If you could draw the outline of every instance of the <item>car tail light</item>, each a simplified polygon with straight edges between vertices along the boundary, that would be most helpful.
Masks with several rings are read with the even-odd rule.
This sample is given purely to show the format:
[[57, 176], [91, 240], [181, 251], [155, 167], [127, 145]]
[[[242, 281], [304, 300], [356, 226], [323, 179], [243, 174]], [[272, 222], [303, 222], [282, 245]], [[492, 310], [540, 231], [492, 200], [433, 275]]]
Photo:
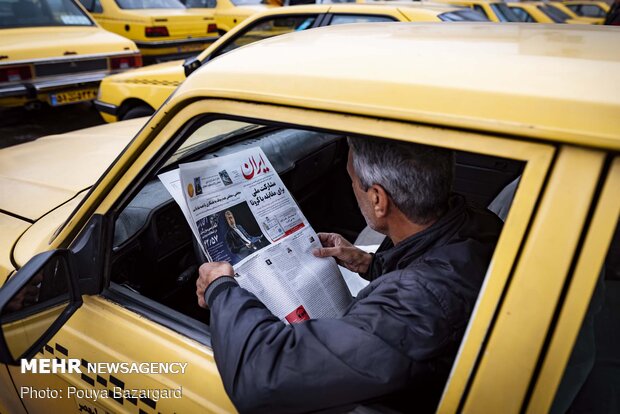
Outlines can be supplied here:
[[142, 67], [142, 59], [141, 55], [131, 55], [127, 56], [123, 56], [110, 58], [110, 69], [113, 70], [126, 69], [138, 67]]
[[32, 72], [30, 66], [26, 65], [22, 66], [15, 66], [4, 68], [0, 68], [0, 82], [16, 82], [25, 80], [32, 79]]
[[155, 26], [153, 27], [146, 27], [145, 30], [145, 36], [148, 37], [165, 37], [169, 36], [168, 30], [166, 26]]
[[213, 23], [209, 24], [208, 23], [207, 29], [207, 33], [211, 33], [216, 32], [218, 31], [217, 26], [217, 24]]

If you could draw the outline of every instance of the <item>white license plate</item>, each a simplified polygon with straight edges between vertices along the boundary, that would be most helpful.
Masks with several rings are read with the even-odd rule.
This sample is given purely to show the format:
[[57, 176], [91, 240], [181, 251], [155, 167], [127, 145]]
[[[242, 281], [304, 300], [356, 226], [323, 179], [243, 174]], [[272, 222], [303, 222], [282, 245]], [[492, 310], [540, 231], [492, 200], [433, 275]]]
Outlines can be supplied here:
[[83, 89], [79, 90], [73, 90], [49, 95], [49, 101], [50, 105], [55, 106], [84, 101], [87, 101], [95, 99], [97, 94], [97, 89]]
[[189, 44], [191, 45], [186, 45], [178, 46], [177, 49], [178, 52], [186, 52], [199, 51], [203, 50], [206, 46], [203, 44]]

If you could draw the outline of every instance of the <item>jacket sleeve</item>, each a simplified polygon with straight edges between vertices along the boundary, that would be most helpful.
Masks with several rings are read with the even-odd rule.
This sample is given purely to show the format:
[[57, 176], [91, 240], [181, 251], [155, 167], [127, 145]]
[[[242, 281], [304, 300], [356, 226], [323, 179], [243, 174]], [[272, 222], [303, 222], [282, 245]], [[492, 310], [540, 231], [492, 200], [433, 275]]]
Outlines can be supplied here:
[[388, 394], [406, 386], [412, 369], [412, 360], [371, 332], [349, 323], [346, 319], [318, 319], [288, 326], [279, 320], [251, 293], [233, 283], [229, 283], [210, 298], [212, 342], [216, 362], [226, 390], [238, 410], [243, 413], [248, 412], [292, 413], [345, 405], [370, 399]]

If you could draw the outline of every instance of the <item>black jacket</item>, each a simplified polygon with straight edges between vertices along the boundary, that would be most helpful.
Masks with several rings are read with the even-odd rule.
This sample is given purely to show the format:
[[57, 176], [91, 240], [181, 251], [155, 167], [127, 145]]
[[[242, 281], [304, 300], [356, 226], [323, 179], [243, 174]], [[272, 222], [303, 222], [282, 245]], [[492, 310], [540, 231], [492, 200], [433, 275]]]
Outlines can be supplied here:
[[467, 206], [461, 196], [452, 196], [448, 213], [432, 226], [392, 247], [386, 242], [375, 256], [370, 272], [375, 278], [355, 299], [342, 318], [312, 320], [288, 326], [273, 316], [255, 296], [237, 285], [232, 278], [220, 278], [217, 285], [207, 291], [206, 298], [211, 310], [212, 343], [216, 362], [228, 394], [240, 412], [294, 413], [344, 406], [357, 402], [378, 400], [398, 410], [421, 412], [431, 411], [436, 407], [476, 300], [501, 229], [501, 221], [492, 213]]

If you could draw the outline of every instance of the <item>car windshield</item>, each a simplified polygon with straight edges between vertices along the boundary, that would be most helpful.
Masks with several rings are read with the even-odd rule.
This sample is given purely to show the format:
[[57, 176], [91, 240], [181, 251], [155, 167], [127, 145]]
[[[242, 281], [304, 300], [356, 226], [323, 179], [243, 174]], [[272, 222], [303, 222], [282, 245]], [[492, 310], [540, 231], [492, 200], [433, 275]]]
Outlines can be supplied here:
[[121, 9], [182, 9], [187, 8], [180, 1], [176, 0], [115, 0]]
[[199, 129], [187, 140], [175, 152], [164, 166], [172, 164], [189, 157], [203, 149], [207, 144], [211, 144], [213, 140], [223, 140], [227, 139], [231, 136], [236, 135], [264, 127], [261, 125], [251, 124], [244, 122], [228, 120], [221, 120], [208, 124], [204, 127]]
[[556, 23], [563, 23], [567, 20], [571, 18], [569, 15], [554, 7], [546, 5], [541, 5], [537, 7]]
[[505, 4], [501, 3], [495, 3], [490, 5], [492, 9], [500, 21], [501, 22], [518, 22], [522, 21], [513, 11], [512, 9]]
[[443, 13], [438, 16], [440, 20], [445, 21], [489, 21], [489, 19], [485, 16], [479, 12], [471, 9], [465, 9]]
[[0, 0], [0, 28], [40, 27], [51, 26], [94, 26], [93, 21], [71, 0]]
[[232, 2], [235, 6], [239, 6], [254, 5], [268, 4], [268, 0], [232, 0]]

